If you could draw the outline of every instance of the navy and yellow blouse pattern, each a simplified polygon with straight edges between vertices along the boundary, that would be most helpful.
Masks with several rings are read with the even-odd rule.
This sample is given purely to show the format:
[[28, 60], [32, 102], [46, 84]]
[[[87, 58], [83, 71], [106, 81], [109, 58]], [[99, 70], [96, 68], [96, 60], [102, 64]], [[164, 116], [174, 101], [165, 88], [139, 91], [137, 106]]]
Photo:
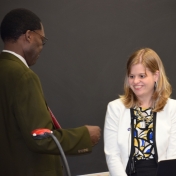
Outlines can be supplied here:
[[153, 137], [153, 116], [152, 109], [150, 108], [145, 109], [140, 107], [135, 107], [137, 108], [134, 108], [135, 119], [134, 120], [134, 143], [135, 153], [134, 155], [138, 161], [139, 160], [144, 159], [144, 160], [148, 159], [152, 159], [154, 158], [154, 154]]

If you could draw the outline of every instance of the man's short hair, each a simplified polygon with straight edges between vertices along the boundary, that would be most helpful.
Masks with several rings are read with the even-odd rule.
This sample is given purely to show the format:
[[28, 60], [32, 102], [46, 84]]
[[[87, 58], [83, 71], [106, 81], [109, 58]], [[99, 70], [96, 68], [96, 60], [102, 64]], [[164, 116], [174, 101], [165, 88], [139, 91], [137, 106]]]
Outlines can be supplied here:
[[23, 8], [20, 8], [12, 10], [10, 12], [6, 14], [1, 23], [0, 30], [2, 40], [5, 41], [11, 40], [16, 41], [22, 34], [26, 33], [27, 30], [32, 30], [30, 31], [36, 30], [40, 30], [41, 28], [41, 21], [38, 16], [29, 10]]

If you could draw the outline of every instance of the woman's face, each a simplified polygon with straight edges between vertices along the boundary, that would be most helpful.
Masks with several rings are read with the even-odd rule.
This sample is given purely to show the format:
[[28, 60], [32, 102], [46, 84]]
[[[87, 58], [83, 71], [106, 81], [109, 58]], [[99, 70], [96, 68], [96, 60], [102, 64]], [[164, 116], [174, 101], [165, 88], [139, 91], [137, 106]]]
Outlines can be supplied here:
[[140, 99], [151, 98], [154, 91], [154, 85], [158, 78], [158, 73], [157, 71], [154, 75], [148, 68], [146, 68], [141, 64], [136, 64], [131, 67], [130, 73], [128, 78], [128, 82], [130, 87], [136, 96]]

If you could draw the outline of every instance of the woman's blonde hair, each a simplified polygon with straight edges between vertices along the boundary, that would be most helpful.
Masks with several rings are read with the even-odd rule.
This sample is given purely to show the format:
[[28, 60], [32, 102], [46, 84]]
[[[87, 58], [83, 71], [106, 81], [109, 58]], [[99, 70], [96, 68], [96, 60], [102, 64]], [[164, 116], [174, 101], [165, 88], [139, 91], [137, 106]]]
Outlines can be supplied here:
[[139, 50], [138, 50], [131, 55], [127, 62], [126, 69], [126, 74], [124, 84], [124, 95], [120, 95], [120, 97], [126, 108], [132, 108], [139, 105], [140, 103], [135, 95], [129, 86], [128, 79], [130, 72], [132, 66], [136, 64], [141, 64], [146, 68], [148, 68], [154, 75], [158, 70], [159, 72], [159, 77], [157, 83], [155, 83], [154, 92], [152, 97], [153, 107], [153, 111], [156, 112], [162, 111], [166, 103], [172, 92], [172, 88], [166, 76], [165, 70], [162, 62], [160, 58], [157, 53], [153, 50], [149, 48], [144, 48]]

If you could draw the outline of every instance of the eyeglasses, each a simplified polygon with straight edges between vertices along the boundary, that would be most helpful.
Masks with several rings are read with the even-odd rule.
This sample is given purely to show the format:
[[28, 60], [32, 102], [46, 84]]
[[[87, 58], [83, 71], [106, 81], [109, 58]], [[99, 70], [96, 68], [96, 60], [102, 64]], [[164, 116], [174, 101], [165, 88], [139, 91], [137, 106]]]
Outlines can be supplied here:
[[48, 38], [47, 38], [42, 35], [38, 33], [34, 30], [32, 31], [42, 37], [42, 45], [45, 45], [48, 40]]

